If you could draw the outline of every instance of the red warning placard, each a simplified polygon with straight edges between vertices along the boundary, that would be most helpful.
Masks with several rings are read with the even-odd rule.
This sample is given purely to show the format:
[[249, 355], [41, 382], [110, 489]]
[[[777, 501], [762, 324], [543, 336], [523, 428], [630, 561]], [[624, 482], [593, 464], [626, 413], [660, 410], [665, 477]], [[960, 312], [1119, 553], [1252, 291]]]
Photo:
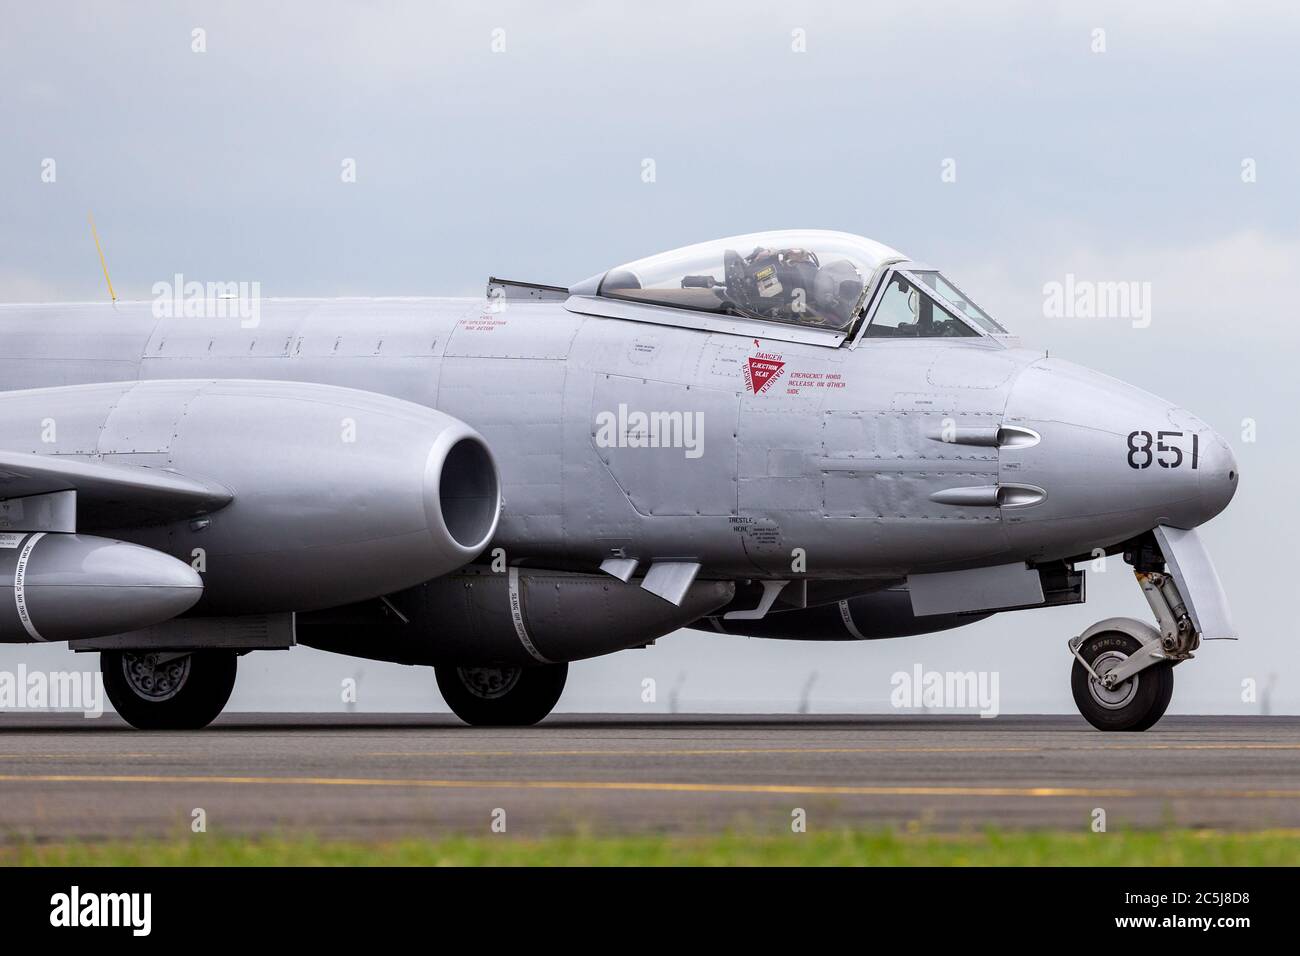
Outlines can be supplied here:
[[782, 376], [785, 363], [779, 359], [778, 355], [767, 353], [760, 353], [756, 356], [748, 358], [745, 370], [745, 379], [747, 387], [755, 394], [760, 394], [767, 391], [774, 382]]

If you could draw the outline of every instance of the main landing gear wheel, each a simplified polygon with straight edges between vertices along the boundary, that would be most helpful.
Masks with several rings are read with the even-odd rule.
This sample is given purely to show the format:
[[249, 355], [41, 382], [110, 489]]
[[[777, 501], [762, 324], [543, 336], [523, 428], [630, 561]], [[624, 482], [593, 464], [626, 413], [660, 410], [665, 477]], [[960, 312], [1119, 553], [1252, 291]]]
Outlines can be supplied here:
[[470, 725], [481, 726], [525, 726], [537, 723], [549, 714], [561, 696], [567, 677], [567, 663], [527, 667], [435, 667], [435, 673], [438, 687], [447, 704], [458, 717]]
[[236, 679], [237, 659], [235, 652], [222, 650], [204, 650], [185, 653], [169, 652], [101, 651], [100, 660], [106, 694], [119, 715], [135, 728], [150, 730], [191, 730], [203, 728], [219, 715], [230, 697]]
[[[1141, 671], [1113, 688], [1109, 688], [1092, 676], [1076, 658], [1073, 666], [1071, 684], [1076, 705], [1090, 724], [1102, 731], [1145, 731], [1155, 724], [1163, 715], [1171, 699], [1174, 681], [1171, 661], [1163, 661]], [[1136, 638], [1118, 631], [1104, 631], [1089, 638], [1079, 647], [1079, 653], [1099, 676], [1103, 677], [1143, 647]]]

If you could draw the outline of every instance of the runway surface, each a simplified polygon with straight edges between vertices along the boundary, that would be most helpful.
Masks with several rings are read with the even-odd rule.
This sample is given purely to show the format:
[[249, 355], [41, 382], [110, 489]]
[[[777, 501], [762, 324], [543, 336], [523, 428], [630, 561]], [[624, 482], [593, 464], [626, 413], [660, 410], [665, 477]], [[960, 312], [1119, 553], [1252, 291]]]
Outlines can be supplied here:
[[732, 829], [789, 832], [792, 811], [804, 809], [809, 829], [854, 826], [956, 830], [982, 827], [1087, 829], [1094, 807], [1106, 809], [1108, 828], [1177, 825], [1233, 829], [1300, 828], [1300, 718], [1168, 717], [1146, 734], [1100, 735], [1076, 717], [782, 716], [692, 716], [558, 715], [531, 729], [466, 728], [450, 717], [228, 714], [202, 733], [149, 733], [130, 730], [116, 717], [0, 715], [0, 840], [187, 835], [195, 808], [204, 810], [209, 831], [236, 834], [300, 832], [362, 838], [489, 833], [496, 809], [503, 810], [510, 835], [574, 832], [698, 833]]

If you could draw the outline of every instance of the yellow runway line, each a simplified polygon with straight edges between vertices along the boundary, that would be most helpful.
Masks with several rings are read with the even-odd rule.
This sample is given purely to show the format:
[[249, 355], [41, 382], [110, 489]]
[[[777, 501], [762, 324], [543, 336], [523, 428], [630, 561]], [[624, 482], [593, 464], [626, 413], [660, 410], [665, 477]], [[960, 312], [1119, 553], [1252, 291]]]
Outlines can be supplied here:
[[133, 752], [97, 752], [73, 753], [68, 752], [56, 753], [0, 754], [0, 760], [18, 760], [29, 759], [33, 760], [56, 759], [159, 758], [174, 758], [180, 754]]
[[0, 775], [0, 783], [94, 783], [350, 787], [489, 790], [496, 789], [774, 795], [875, 796], [923, 796], [1113, 798], [1300, 799], [1300, 790], [1263, 789], [1255, 790], [1032, 787], [862, 786], [835, 786], [767, 784], [690, 783], [635, 781], [456, 780], [436, 779], [276, 776], [67, 774]]
[[532, 756], [689, 756], [770, 755], [903, 754], [1024, 753], [1065, 753], [1079, 751], [1215, 750], [1300, 750], [1300, 743], [1292, 744], [1197, 744], [1113, 745], [1062, 747], [843, 747], [781, 748], [708, 748], [645, 750], [581, 749], [567, 750], [497, 751], [478, 750], [406, 751], [379, 751], [363, 752], [357, 756], [380, 757], [505, 757], [520, 758]]
[[[779, 748], [693, 748], [648, 750], [600, 749], [492, 750], [372, 751], [364, 751], [351, 755], [358, 757], [462, 757], [485, 758], [568, 757], [636, 757], [796, 755], [910, 754], [982, 754], [1005, 753], [1062, 754], [1076, 752], [1145, 751], [1206, 751], [1229, 750], [1264, 751], [1300, 751], [1300, 744], [1267, 743], [1253, 744], [1195, 744], [1096, 745], [1059, 747], [1021, 746], [989, 747], [974, 746], [966, 747], [801, 747]], [[173, 759], [186, 756], [184, 751], [166, 753], [89, 751], [80, 752], [0, 753], [0, 760], [53, 760], [122, 758], [141, 759], [148, 758]]]
[[886, 753], [974, 753], [997, 752], [1036, 752], [1037, 748], [922, 748], [708, 748], [645, 750], [622, 750], [600, 749], [511, 751], [386, 751], [364, 752], [358, 756], [381, 757], [503, 757], [520, 758], [532, 756], [555, 757], [596, 756], [672, 756], [785, 755], [807, 754], [816, 755]]
[[[508, 757], [515, 758], [531, 756], [558, 757], [589, 756], [693, 756], [827, 754], [912, 753], [938, 753], [1053, 752], [1053, 750], [1035, 747], [844, 747], [800, 748], [704, 748], [645, 750], [591, 749], [556, 749], [521, 751], [503, 750], [375, 751], [362, 751], [353, 756], [378, 757]], [[140, 758], [172, 758], [185, 756], [184, 752], [163, 753], [90, 751], [92, 752], [0, 753], [0, 760]]]

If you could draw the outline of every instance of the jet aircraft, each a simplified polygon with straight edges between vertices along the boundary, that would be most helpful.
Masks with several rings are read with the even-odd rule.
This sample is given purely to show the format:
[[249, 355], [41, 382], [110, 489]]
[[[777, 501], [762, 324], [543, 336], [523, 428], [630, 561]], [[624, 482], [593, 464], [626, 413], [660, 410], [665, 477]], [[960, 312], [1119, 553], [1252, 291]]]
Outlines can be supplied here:
[[200, 728], [226, 706], [241, 655], [304, 645], [358, 657], [431, 667], [448, 706], [469, 724], [527, 725], [545, 718], [562, 694], [569, 663], [647, 644], [680, 628], [790, 640], [869, 640], [937, 632], [998, 613], [1083, 602], [1088, 563], [1122, 554], [1152, 610], [1152, 622], [1111, 616], [1062, 641], [1078, 710], [1100, 730], [1146, 730], [1169, 705], [1175, 666], [1192, 658], [1203, 640], [1235, 637], [1222, 587], [1196, 529], [1228, 506], [1239, 477], [1230, 446], [1196, 416], [1139, 388], [1023, 346], [950, 276], [875, 241], [839, 232], [792, 230], [732, 237], [650, 256], [569, 286], [491, 279], [482, 298], [265, 299], [242, 311], [226, 296], [173, 288], [146, 302], [0, 305], [0, 642], [58, 642], [99, 655], [111, 703], [136, 728]]

